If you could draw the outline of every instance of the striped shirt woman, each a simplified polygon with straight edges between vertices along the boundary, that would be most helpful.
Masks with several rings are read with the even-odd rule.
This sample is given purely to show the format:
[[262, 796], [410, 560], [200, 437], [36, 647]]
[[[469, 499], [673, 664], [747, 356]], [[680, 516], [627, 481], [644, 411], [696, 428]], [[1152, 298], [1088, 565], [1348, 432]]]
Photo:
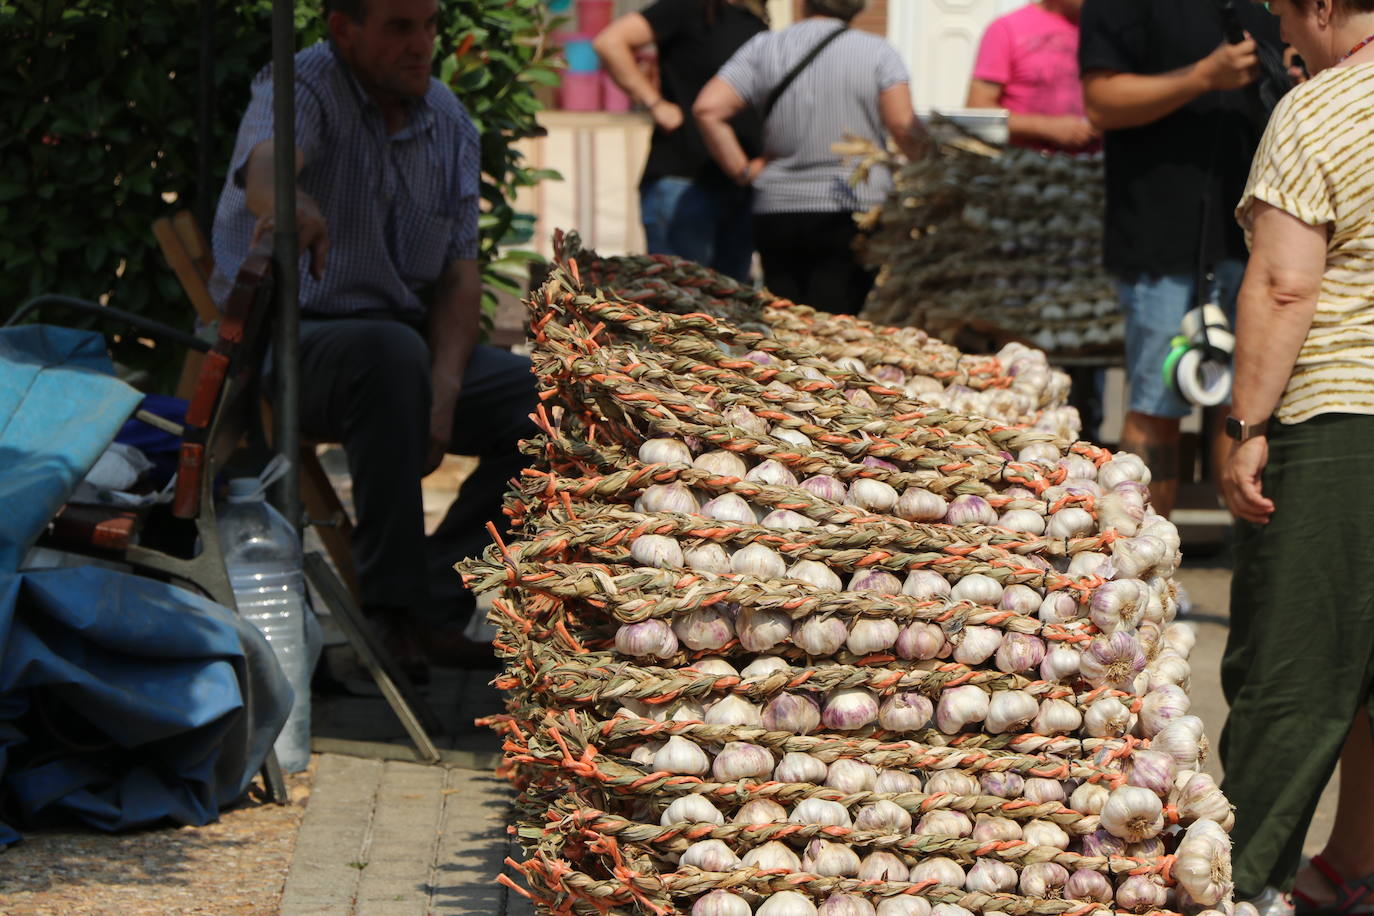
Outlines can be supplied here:
[[[758, 34], [737, 51], [699, 95], [694, 111], [709, 149], [726, 174], [754, 187], [755, 240], [763, 263], [766, 284], [775, 294], [825, 310], [856, 314], [872, 284], [872, 276], [857, 263], [851, 247], [857, 231], [852, 214], [879, 205], [893, 184], [887, 168], [874, 168], [863, 182], [851, 184], [853, 169], [831, 146], [853, 135], [883, 147], [890, 133], [908, 156], [921, 156], [925, 145], [912, 109], [907, 70], [896, 50], [880, 37], [846, 27], [864, 5], [864, 0], [804, 0], [805, 19], [783, 30]], [[726, 122], [747, 106], [762, 111], [771, 93], [805, 57], [826, 40], [830, 40], [777, 99], [764, 124], [764, 156], [750, 162]]]

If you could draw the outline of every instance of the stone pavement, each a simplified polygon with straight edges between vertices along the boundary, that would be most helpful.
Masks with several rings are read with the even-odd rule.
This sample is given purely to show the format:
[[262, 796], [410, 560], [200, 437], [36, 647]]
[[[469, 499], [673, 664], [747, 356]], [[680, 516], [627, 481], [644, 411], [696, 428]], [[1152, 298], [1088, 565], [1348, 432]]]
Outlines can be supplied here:
[[[430, 703], [443, 722], [453, 724], [443, 766], [411, 764], [400, 727], [381, 699], [320, 698], [315, 707], [317, 749], [339, 747], [330, 741], [345, 737], [389, 743], [394, 760], [359, 759], [329, 752], [320, 756], [315, 786], [300, 834], [281, 910], [284, 915], [411, 916], [472, 913], [523, 916], [531, 912], [527, 901], [496, 882], [505, 858], [519, 854], [505, 830], [510, 814], [510, 789], [492, 773], [499, 756], [497, 737], [470, 724], [474, 718], [500, 710], [499, 696], [486, 682], [492, 672], [441, 672], [430, 691]], [[1209, 556], [1201, 551], [1186, 563], [1179, 579], [1192, 595], [1198, 638], [1192, 657], [1192, 711], [1203, 719], [1214, 742], [1226, 717], [1217, 668], [1225, 641], [1230, 574], [1220, 550]], [[1330, 828], [1337, 784], [1332, 780], [1308, 836], [1307, 852], [1319, 850]], [[1207, 769], [1221, 775], [1214, 755]]]

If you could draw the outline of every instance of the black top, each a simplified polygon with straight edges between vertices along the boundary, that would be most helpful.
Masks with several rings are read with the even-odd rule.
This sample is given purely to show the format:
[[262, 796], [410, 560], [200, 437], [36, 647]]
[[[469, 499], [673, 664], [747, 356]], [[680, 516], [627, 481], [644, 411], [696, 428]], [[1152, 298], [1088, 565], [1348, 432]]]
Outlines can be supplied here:
[[[1106, 159], [1104, 257], [1107, 268], [1121, 275], [1195, 273], [1201, 244], [1205, 239], [1208, 264], [1227, 258], [1245, 259], [1247, 249], [1232, 212], [1241, 197], [1266, 118], [1252, 89], [1206, 93], [1161, 120], [1140, 127], [1106, 131], [1104, 141]], [[1223, 40], [1223, 22], [1215, 0], [1086, 0], [1081, 13], [1079, 59], [1081, 72], [1104, 70], [1157, 75], [1190, 65], [1212, 52]], [[1254, 3], [1235, 3], [1244, 26], [1257, 40], [1279, 46], [1276, 19]], [[1206, 236], [1201, 232], [1204, 192], [1210, 194]]]
[[[641, 11], [653, 30], [658, 51], [663, 98], [683, 108], [684, 124], [670, 135], [655, 127], [642, 182], [669, 176], [714, 183], [729, 181], [709, 156], [690, 110], [699, 92], [741, 45], [767, 27], [755, 16], [732, 4], [707, 0], [660, 0]], [[730, 121], [744, 149], [751, 159], [762, 150], [762, 127], [758, 114], [750, 107]]]

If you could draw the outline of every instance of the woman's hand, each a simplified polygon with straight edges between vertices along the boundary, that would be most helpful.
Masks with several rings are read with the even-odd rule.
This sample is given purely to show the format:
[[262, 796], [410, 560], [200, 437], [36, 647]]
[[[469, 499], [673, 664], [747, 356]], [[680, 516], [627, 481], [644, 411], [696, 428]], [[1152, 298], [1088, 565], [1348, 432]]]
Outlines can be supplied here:
[[672, 133], [681, 127], [684, 121], [684, 114], [680, 106], [670, 101], [661, 98], [648, 108], [657, 127], [665, 133]]
[[1261, 478], [1268, 459], [1268, 441], [1266, 436], [1260, 435], [1241, 443], [1234, 444], [1221, 474], [1220, 486], [1224, 500], [1228, 508], [1236, 517], [1258, 524], [1266, 524], [1274, 510], [1273, 501], [1263, 496]]

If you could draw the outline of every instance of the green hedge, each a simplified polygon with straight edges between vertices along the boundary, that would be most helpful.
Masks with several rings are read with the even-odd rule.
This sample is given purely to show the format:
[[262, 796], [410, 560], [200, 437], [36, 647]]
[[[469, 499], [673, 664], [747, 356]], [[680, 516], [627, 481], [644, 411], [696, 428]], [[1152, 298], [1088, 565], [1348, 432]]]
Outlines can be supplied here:
[[[194, 205], [197, 188], [200, 0], [0, 0], [0, 103], [6, 128], [0, 134], [0, 316], [39, 293], [58, 292], [92, 299], [184, 326], [190, 309], [150, 232], [156, 217]], [[525, 168], [509, 142], [535, 129], [536, 86], [558, 83], [544, 40], [550, 21], [542, 0], [446, 0], [436, 73], [455, 89], [481, 131], [483, 176], [482, 257], [488, 305], [495, 289], [523, 291], [515, 278], [530, 255], [510, 248], [528, 239], [531, 220], [509, 206], [516, 189], [556, 175]], [[214, 194], [218, 193], [252, 76], [270, 60], [271, 0], [218, 0], [215, 13]], [[180, 357], [125, 340], [115, 348], [118, 359], [166, 376]], [[297, 0], [297, 41], [302, 48], [324, 34], [317, 0]]]

